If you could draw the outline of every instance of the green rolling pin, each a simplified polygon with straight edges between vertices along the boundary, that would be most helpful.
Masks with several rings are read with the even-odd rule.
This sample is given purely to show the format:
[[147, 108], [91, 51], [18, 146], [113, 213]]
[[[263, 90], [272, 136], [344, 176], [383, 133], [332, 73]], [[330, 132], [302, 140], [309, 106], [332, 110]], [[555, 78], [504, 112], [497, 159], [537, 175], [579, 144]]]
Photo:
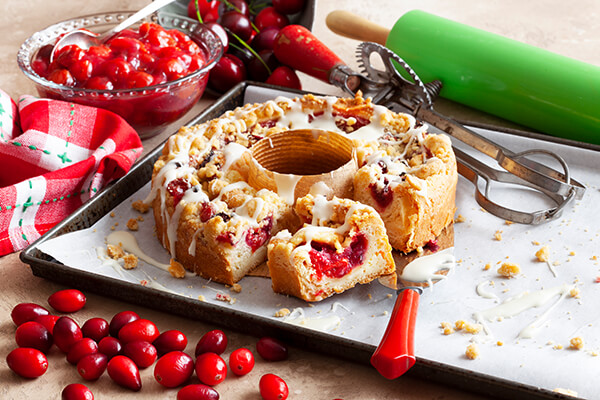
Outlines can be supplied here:
[[344, 11], [335, 11], [328, 15], [327, 24], [331, 30], [341, 35], [355, 39], [383, 44], [402, 58], [412, 67], [424, 83], [439, 79], [443, 84], [441, 96], [551, 135], [587, 143], [600, 144], [600, 67], [559, 55], [546, 50], [439, 17], [419, 10], [413, 10], [400, 17], [390, 31], [362, 18]]

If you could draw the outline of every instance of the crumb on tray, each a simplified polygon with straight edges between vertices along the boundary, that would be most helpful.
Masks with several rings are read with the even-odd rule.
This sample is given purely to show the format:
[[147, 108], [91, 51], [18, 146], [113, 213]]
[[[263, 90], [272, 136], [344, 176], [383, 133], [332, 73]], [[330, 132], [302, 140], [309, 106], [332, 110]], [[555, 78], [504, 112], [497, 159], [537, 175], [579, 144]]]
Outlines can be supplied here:
[[169, 273], [174, 277], [180, 279], [184, 278], [185, 276], [185, 270], [181, 263], [172, 258], [170, 261], [170, 265], [168, 269]]
[[515, 263], [504, 262], [497, 271], [500, 275], [505, 277], [508, 278], [512, 278], [516, 276], [521, 272], [520, 269], [519, 265]]
[[535, 253], [535, 257], [536, 256], [538, 261], [543, 262], [548, 262], [549, 258], [549, 247], [547, 246], [543, 246]]
[[133, 269], [137, 267], [138, 263], [138, 258], [136, 255], [132, 254], [126, 254], [122, 257], [124, 261], [124, 263], [123, 268], [127, 270]]
[[132, 208], [137, 211], [141, 213], [145, 213], [149, 210], [150, 206], [150, 204], [145, 203], [141, 200], [137, 200], [132, 203]]
[[127, 228], [132, 231], [136, 231], [140, 228], [139, 227], [137, 219], [132, 218], [128, 220], [127, 224]]
[[468, 345], [466, 349], [465, 354], [468, 359], [473, 360], [479, 357], [480, 353], [478, 347], [475, 343], [472, 343]]
[[569, 348], [575, 350], [579, 350], [583, 349], [584, 345], [584, 339], [578, 336], [571, 339], [570, 340], [570, 344]]
[[274, 316], [277, 317], [284, 317], [290, 314], [290, 310], [287, 308], [282, 308], [275, 312]]

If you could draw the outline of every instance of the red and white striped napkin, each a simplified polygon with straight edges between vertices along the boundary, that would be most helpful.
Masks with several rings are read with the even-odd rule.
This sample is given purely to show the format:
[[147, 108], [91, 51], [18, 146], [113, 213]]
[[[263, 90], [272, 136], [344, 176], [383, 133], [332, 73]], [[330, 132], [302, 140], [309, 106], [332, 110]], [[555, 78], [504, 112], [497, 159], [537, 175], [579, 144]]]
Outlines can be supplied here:
[[0, 90], [0, 255], [4, 255], [26, 247], [96, 194], [106, 184], [126, 174], [142, 152], [142, 144], [135, 130], [116, 114], [105, 110], [61, 101], [24, 96], [20, 100], [18, 106], [7, 94]]

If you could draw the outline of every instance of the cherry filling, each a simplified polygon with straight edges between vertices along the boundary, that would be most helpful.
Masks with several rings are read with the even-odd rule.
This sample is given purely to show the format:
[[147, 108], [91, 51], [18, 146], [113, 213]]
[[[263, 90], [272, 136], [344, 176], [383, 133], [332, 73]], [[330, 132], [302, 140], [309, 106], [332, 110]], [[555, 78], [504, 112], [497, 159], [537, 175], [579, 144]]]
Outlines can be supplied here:
[[324, 114], [324, 111], [318, 111], [312, 114], [308, 114], [308, 122], [311, 123], [313, 122], [315, 118], [320, 116]]
[[[337, 127], [347, 133], [355, 131], [366, 125], [370, 124], [370, 120], [359, 116], [353, 115], [348, 115], [341, 113], [332, 113], [334, 118], [339, 116], [343, 118], [336, 118], [335, 123]], [[352, 118], [356, 121], [354, 124], [349, 124], [348, 118]]]
[[427, 242], [428, 243], [424, 246], [433, 252], [437, 252], [439, 249], [439, 245], [436, 239], [434, 239]]
[[372, 196], [375, 200], [380, 208], [384, 209], [392, 202], [393, 198], [393, 192], [390, 187], [388, 179], [384, 177], [384, 185], [382, 189], [378, 188], [376, 183], [369, 184], [369, 188]]
[[362, 264], [364, 260], [368, 242], [364, 234], [358, 233], [353, 238], [349, 246], [344, 249], [341, 253], [336, 252], [335, 248], [328, 244], [316, 242], [311, 243], [312, 249], [308, 252], [314, 269], [319, 280], [324, 275], [330, 278], [340, 278], [346, 275], [355, 267]]
[[270, 236], [273, 224], [273, 220], [272, 216], [268, 216], [268, 217], [264, 219], [259, 227], [251, 228], [247, 231], [246, 235], [245, 240], [248, 245], [252, 250], [253, 253], [259, 248], [266, 243]]
[[177, 178], [169, 183], [167, 186], [167, 190], [173, 198], [174, 204], [175, 207], [179, 202], [184, 194], [190, 187], [190, 183], [183, 178]]
[[233, 246], [235, 237], [234, 233], [229, 231], [219, 234], [215, 239], [219, 242], [228, 243]]
[[200, 218], [201, 222], [206, 222], [210, 219], [215, 215], [215, 210], [213, 205], [209, 202], [202, 202], [202, 207], [200, 211]]
[[276, 120], [269, 120], [265, 121], [259, 122], [259, 125], [264, 128], [271, 128], [275, 126], [277, 122]]

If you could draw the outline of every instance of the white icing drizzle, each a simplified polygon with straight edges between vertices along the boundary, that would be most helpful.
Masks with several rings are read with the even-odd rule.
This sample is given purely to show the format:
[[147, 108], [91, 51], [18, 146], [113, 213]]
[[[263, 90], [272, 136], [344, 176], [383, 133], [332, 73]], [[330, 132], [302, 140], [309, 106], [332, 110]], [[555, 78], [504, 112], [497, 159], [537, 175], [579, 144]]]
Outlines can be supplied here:
[[283, 198], [287, 205], [293, 205], [295, 200], [295, 189], [297, 184], [302, 177], [301, 175], [286, 174], [274, 173], [274, 179], [276, 184], [277, 190], [278, 195]]
[[[326, 331], [332, 330], [337, 327], [341, 323], [341, 319], [339, 316], [335, 315], [320, 317], [316, 317], [310, 318], [305, 316], [304, 310], [301, 308], [295, 308], [288, 316], [283, 319], [284, 322], [299, 326], [300, 326], [315, 330]], [[296, 315], [300, 315], [297, 318]]]
[[176, 258], [176, 248], [177, 230], [181, 213], [187, 204], [199, 202], [200, 203], [209, 201], [209, 197], [203, 191], [200, 185], [187, 190], [175, 208], [173, 215], [169, 218], [167, 228], [167, 237], [170, 247], [170, 251], [172, 258]]
[[485, 289], [485, 286], [489, 286], [490, 282], [489, 280], [484, 280], [486, 281], [483, 281], [477, 285], [476, 290], [477, 294], [482, 297], [488, 299], [492, 299], [499, 302], [499, 298], [495, 294], [490, 292]]
[[331, 196], [333, 193], [333, 189], [328, 186], [325, 182], [321, 181], [319, 181], [312, 185], [309, 190], [309, 194], [316, 196], [321, 195], [327, 197]]
[[506, 300], [501, 304], [495, 307], [479, 312], [474, 313], [474, 318], [483, 325], [486, 334], [491, 335], [489, 327], [485, 324], [485, 320], [489, 321], [493, 321], [499, 318], [508, 318], [516, 315], [531, 308], [537, 308], [542, 306], [558, 295], [560, 295], [559, 299], [547, 310], [531, 324], [526, 327], [517, 335], [522, 338], [531, 338], [538, 331], [541, 326], [547, 319], [550, 313], [566, 296], [573, 288], [573, 285], [564, 284], [553, 288], [540, 290], [532, 292], [525, 292]]
[[427, 282], [430, 288], [434, 281], [448, 278], [446, 277], [448, 276], [436, 273], [442, 270], [450, 270], [455, 266], [454, 247], [445, 249], [429, 255], [420, 257], [414, 260], [407, 265], [399, 276], [400, 279], [412, 282]]
[[249, 149], [235, 142], [231, 142], [226, 145], [223, 149], [223, 153], [225, 157], [225, 163], [222, 168], [224, 175], [236, 161], [241, 158], [243, 154], [249, 150]]

